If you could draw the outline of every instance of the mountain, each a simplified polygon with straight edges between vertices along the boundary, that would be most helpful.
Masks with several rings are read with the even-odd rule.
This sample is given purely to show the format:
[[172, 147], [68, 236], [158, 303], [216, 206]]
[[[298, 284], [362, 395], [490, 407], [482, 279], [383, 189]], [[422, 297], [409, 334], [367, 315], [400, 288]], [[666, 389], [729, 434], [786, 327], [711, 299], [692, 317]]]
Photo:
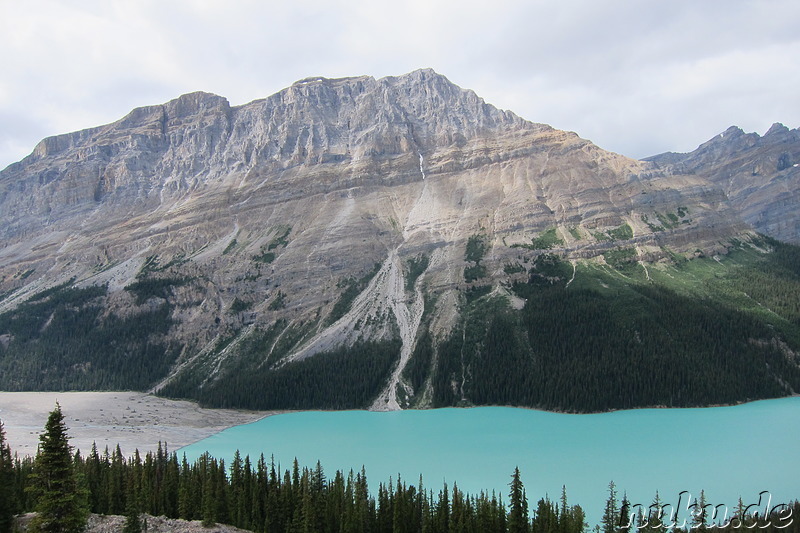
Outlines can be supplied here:
[[762, 137], [755, 133], [745, 133], [735, 125], [687, 154], [666, 153], [646, 159], [676, 173], [701, 175], [723, 190], [732, 205], [745, 221], [758, 231], [783, 241], [800, 244], [800, 138], [800, 129], [791, 130], [777, 122]]
[[[0, 389], [136, 389], [198, 399], [209, 405], [266, 408], [394, 408], [499, 403], [582, 411], [648, 405], [700, 405], [791, 394], [800, 387], [796, 249], [755, 233], [747, 211], [717, 179], [725, 157], [669, 155], [642, 162], [608, 152], [577, 136], [497, 109], [428, 68], [397, 77], [307, 78], [267, 98], [236, 107], [219, 96], [195, 92], [162, 105], [139, 108], [113, 124], [42, 140], [31, 155], [0, 172]], [[776, 188], [764, 187], [761, 202], [779, 201]], [[797, 221], [789, 205], [783, 218]]]

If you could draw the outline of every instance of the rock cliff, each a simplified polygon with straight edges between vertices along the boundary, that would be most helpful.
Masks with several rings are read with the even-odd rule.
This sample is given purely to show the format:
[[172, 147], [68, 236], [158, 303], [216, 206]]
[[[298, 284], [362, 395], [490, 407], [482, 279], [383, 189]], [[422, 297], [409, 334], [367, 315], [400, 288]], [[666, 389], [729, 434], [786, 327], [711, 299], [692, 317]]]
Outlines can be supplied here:
[[742, 218], [760, 232], [786, 242], [800, 243], [800, 220], [797, 216], [800, 203], [800, 129], [791, 130], [777, 122], [762, 137], [755, 133], [746, 133], [735, 125], [698, 147], [695, 151], [685, 154], [668, 153], [647, 158], [662, 168], [681, 174], [692, 174], [702, 176], [722, 189], [732, 205]]

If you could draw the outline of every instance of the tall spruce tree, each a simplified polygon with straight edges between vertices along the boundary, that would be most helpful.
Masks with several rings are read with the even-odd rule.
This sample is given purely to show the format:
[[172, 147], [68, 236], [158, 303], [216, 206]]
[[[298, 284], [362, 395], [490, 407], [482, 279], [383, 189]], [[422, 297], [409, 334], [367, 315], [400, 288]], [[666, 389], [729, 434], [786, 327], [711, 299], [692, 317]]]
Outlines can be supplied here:
[[139, 494], [137, 490], [133, 472], [128, 475], [128, 482], [126, 502], [126, 506], [125, 523], [123, 529], [123, 533], [142, 533], [142, 522], [140, 513], [141, 506], [139, 500]]
[[619, 518], [619, 512], [616, 487], [612, 479], [608, 487], [609, 495], [606, 502], [604, 512], [601, 519], [602, 529], [602, 533], [616, 533], [616, 530]]
[[527, 533], [530, 529], [529, 525], [527, 496], [522, 482], [520, 476], [519, 468], [515, 467], [510, 486], [510, 507], [508, 517], [507, 525], [509, 533]]
[[633, 525], [634, 520], [630, 502], [627, 497], [626, 491], [623, 495], [620, 511], [619, 519], [617, 528], [619, 533], [632, 533]]
[[707, 509], [710, 505], [708, 504], [703, 489], [700, 493], [700, 498], [695, 500], [692, 506], [692, 529], [699, 533], [705, 533], [708, 528], [708, 518], [709, 520]]
[[[670, 517], [664, 518], [665, 506], [658, 491], [656, 491], [653, 501], [646, 511], [641, 511], [636, 528], [641, 533], [661, 533], [670, 528]], [[678, 528], [672, 528], [674, 531]]]
[[67, 431], [60, 405], [56, 402], [56, 407], [50, 414], [41, 437], [33, 471], [34, 483], [33, 490], [37, 496], [37, 516], [32, 520], [29, 530], [34, 533], [77, 533], [84, 530], [88, 516], [88, 503], [86, 495], [79, 487], [67, 435]]
[[0, 422], [0, 533], [8, 533], [12, 531], [14, 516], [17, 510], [16, 505], [14, 489], [15, 482], [14, 475], [14, 466], [12, 461], [11, 450], [5, 439], [5, 431], [1, 420]]

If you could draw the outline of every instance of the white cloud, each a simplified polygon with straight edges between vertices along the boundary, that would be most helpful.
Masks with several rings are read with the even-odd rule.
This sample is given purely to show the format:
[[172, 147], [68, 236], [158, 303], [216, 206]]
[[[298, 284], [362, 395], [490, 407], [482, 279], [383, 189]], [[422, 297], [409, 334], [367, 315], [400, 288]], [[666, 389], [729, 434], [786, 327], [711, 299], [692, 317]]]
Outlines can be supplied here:
[[421, 67], [431, 67], [501, 108], [511, 109], [525, 118], [576, 131], [603, 147], [639, 158], [666, 150], [689, 150], [733, 123], [763, 133], [773, 121], [782, 121], [791, 127], [800, 126], [800, 107], [796, 103], [800, 41], [794, 24], [800, 17], [800, 5], [794, 0], [676, 0], [668, 2], [652, 0], [535, 1], [413, 0], [406, 2], [329, 0], [268, 1], [140, 0], [135, 2], [31, 0], [0, 4], [0, 167], [22, 157], [43, 137], [114, 121], [134, 107], [163, 102], [195, 89], [216, 92], [238, 105], [268, 95], [306, 76], [397, 75]]

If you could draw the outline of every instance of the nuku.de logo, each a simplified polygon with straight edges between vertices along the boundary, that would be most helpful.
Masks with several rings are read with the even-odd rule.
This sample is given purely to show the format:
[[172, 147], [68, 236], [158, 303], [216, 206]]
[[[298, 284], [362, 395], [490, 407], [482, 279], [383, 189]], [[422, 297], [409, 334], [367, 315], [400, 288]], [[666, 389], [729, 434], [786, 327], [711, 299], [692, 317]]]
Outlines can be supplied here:
[[758, 495], [758, 502], [747, 505], [740, 504], [731, 513], [727, 505], [708, 503], [702, 505], [687, 491], [681, 491], [678, 496], [678, 504], [673, 506], [669, 503], [648, 505], [636, 504], [623, 507], [620, 511], [620, 517], [617, 529], [621, 531], [660, 528], [665, 530], [682, 529], [694, 530], [703, 527], [707, 528], [764, 529], [770, 527], [781, 529], [788, 527], [793, 523], [793, 507], [787, 503], [772, 504], [772, 494], [768, 491], [761, 491]]

